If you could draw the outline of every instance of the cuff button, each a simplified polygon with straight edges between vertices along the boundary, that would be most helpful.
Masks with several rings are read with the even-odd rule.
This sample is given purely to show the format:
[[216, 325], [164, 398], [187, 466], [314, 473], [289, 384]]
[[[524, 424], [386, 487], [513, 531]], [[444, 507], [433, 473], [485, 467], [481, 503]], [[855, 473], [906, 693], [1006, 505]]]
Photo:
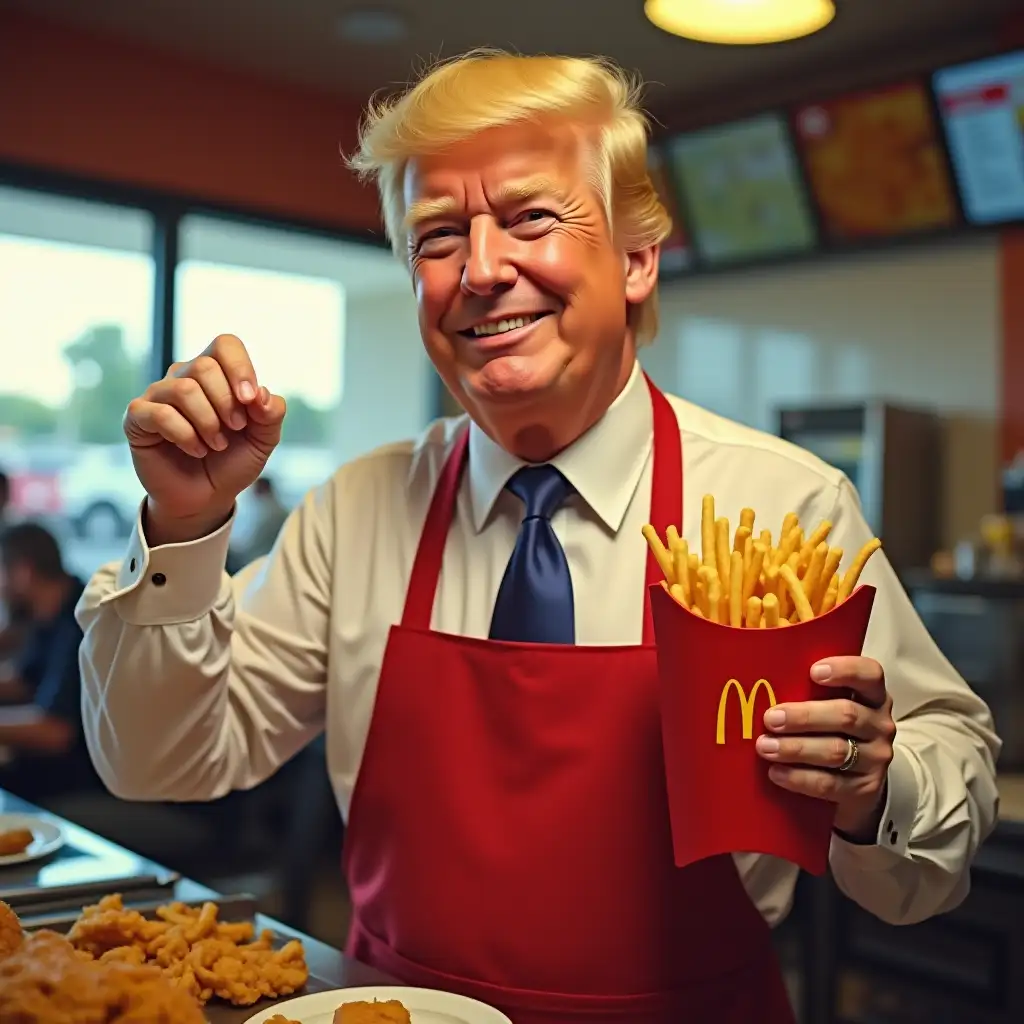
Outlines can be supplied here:
[[157, 572], [152, 577], [152, 583], [156, 586], [161, 586], [165, 585], [167, 581], [166, 577], [163, 573]]

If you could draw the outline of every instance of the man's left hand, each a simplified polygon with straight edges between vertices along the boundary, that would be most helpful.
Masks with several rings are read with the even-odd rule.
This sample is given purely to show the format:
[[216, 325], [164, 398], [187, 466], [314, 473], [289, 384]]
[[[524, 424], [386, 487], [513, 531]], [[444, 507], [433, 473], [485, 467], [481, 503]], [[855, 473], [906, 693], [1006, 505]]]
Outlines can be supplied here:
[[[835, 828], [855, 840], [873, 842], [885, 803], [887, 771], [892, 759], [896, 727], [892, 715], [892, 701], [886, 689], [883, 667], [875, 660], [863, 657], [835, 657], [817, 662], [810, 671], [812, 681], [837, 691], [837, 698], [777, 705], [766, 712], [763, 721], [768, 732], [757, 739], [757, 752], [773, 765], [768, 772], [771, 780], [784, 789], [837, 803]], [[846, 771], [838, 771], [850, 754], [849, 738], [857, 744], [857, 762]]]

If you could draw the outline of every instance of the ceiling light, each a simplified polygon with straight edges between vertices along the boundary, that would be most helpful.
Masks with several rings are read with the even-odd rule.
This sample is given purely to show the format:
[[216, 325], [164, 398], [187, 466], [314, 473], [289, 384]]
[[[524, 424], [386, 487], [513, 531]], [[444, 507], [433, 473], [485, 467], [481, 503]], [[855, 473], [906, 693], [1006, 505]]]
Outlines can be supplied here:
[[645, 14], [653, 24], [667, 33], [703, 42], [739, 45], [765, 44], [800, 38], [820, 30], [830, 23], [835, 15], [835, 0], [645, 0]]
[[403, 16], [396, 11], [374, 8], [360, 8], [344, 12], [337, 20], [337, 31], [340, 37], [347, 42], [362, 45], [387, 45], [403, 41], [408, 36], [408, 26]]

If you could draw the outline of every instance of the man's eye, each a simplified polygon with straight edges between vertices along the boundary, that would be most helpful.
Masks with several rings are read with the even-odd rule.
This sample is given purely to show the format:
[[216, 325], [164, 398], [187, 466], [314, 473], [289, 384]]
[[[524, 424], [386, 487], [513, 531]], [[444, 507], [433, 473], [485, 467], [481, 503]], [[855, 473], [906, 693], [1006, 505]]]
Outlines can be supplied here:
[[554, 217], [554, 214], [547, 210], [538, 208], [528, 210], [519, 216], [518, 222], [525, 223], [536, 222]]
[[447, 249], [434, 244], [458, 236], [459, 233], [457, 229], [449, 226], [432, 229], [421, 236], [415, 242], [413, 248], [414, 253], [421, 254], [428, 254]]

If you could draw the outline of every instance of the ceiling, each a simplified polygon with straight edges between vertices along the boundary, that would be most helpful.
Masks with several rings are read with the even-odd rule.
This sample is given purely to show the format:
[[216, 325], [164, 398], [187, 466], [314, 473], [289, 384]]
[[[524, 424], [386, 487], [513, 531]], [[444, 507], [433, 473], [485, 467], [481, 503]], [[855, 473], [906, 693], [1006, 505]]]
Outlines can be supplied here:
[[[383, 0], [232, 0], [7, 0], [7, 5], [67, 23], [149, 43], [168, 50], [363, 99], [370, 91], [406, 81], [422, 62], [484, 44], [531, 52], [601, 53], [641, 72], [652, 88], [648, 100], [657, 109], [670, 97], [677, 108], [680, 100], [700, 101], [702, 111], [711, 111], [727, 96], [730, 102], [764, 100], [777, 87], [817, 87], [840, 68], [855, 76], [872, 76], [906, 64], [908, 70], [961, 52], [966, 56], [989, 49], [998, 37], [995, 28], [1004, 16], [1020, 8], [1020, 0], [837, 0], [838, 16], [826, 30], [805, 40], [754, 48], [709, 46], [665, 36], [645, 20], [642, 0]], [[345, 10], [369, 7], [397, 12], [408, 22], [408, 35], [400, 42], [382, 46], [354, 45], [340, 38], [335, 25]]]

